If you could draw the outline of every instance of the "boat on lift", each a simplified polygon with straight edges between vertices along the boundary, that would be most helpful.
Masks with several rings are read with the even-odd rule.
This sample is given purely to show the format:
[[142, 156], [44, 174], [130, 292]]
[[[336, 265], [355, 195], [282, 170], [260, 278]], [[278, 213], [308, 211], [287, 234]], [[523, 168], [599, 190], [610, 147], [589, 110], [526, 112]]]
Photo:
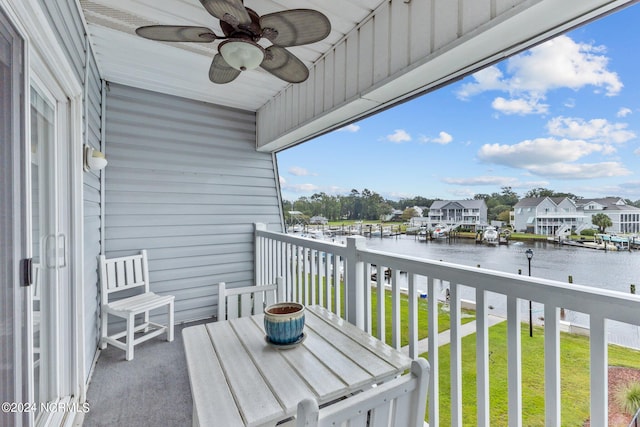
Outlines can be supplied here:
[[482, 241], [487, 244], [490, 245], [497, 245], [499, 242], [499, 234], [498, 230], [494, 227], [493, 226], [490, 226], [486, 227], [483, 233]]

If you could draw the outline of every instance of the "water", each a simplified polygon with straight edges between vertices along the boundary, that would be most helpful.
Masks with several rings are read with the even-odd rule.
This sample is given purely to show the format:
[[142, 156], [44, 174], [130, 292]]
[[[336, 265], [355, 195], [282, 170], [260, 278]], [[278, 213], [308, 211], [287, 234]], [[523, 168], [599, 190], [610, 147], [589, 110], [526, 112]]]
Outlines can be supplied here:
[[[368, 248], [394, 253], [471, 266], [475, 266], [504, 272], [528, 274], [528, 261], [525, 254], [526, 249], [532, 249], [534, 253], [531, 263], [531, 276], [568, 282], [569, 275], [573, 277], [573, 283], [593, 287], [630, 293], [630, 284], [639, 284], [640, 253], [633, 251], [609, 252], [569, 246], [561, 246], [545, 242], [512, 242], [507, 246], [503, 245], [497, 246], [477, 245], [473, 239], [457, 239], [450, 242], [444, 239], [427, 242], [423, 240], [418, 241], [412, 236], [400, 236], [389, 238], [370, 238], [365, 242]], [[640, 348], [640, 327], [609, 321], [609, 342], [636, 348]], [[506, 297], [491, 295], [488, 300], [495, 314], [502, 315], [506, 313]], [[566, 320], [577, 325], [588, 326], [588, 315], [566, 311]], [[534, 303], [533, 310], [534, 323], [542, 323], [543, 306]], [[461, 294], [462, 298], [476, 300], [472, 289], [463, 288]], [[528, 319], [528, 301], [522, 301], [522, 320]], [[418, 281], [418, 289], [426, 290], [426, 280]]]

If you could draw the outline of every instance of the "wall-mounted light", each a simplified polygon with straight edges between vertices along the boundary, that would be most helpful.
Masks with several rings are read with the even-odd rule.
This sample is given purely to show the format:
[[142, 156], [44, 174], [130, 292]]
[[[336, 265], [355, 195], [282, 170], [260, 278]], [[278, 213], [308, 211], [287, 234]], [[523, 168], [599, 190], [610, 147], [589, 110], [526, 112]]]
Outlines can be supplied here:
[[102, 170], [108, 163], [103, 153], [99, 151], [94, 149], [88, 145], [84, 145], [84, 152], [83, 167], [84, 171], [90, 171], [88, 170], [97, 171]]

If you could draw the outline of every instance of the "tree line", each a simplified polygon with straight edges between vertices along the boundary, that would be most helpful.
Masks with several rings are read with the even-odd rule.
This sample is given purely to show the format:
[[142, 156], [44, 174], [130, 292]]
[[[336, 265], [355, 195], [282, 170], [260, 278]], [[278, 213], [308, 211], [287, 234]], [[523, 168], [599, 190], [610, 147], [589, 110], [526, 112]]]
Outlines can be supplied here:
[[[287, 223], [292, 220], [290, 212], [295, 212], [294, 217], [302, 216], [307, 219], [316, 216], [322, 216], [331, 221], [348, 220], [372, 220], [376, 221], [396, 210], [404, 211], [406, 216], [415, 215], [408, 210], [414, 206], [429, 208], [434, 201], [441, 199], [418, 196], [410, 198], [403, 198], [396, 201], [384, 198], [378, 193], [365, 188], [361, 192], [354, 188], [348, 195], [329, 195], [323, 192], [301, 197], [296, 200], [283, 200], [283, 210]], [[510, 212], [515, 204], [521, 199], [509, 186], [504, 186], [499, 193], [495, 192], [490, 194], [477, 194], [471, 199], [478, 200], [484, 200], [488, 209], [488, 220], [508, 221]], [[541, 187], [530, 190], [524, 194], [522, 198], [544, 197], [567, 197], [574, 200], [581, 199], [576, 194], [559, 192]], [[640, 200], [635, 201], [625, 200], [628, 205], [640, 207]]]

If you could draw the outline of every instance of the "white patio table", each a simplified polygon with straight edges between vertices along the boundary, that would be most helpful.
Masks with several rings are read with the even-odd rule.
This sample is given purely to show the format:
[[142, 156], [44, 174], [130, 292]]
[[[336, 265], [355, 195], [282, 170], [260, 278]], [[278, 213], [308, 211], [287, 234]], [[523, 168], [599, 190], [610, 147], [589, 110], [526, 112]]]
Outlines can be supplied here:
[[266, 342], [263, 324], [263, 314], [184, 328], [183, 335], [193, 401], [193, 425], [206, 427], [261, 426], [272, 426], [295, 415], [298, 402], [307, 397], [315, 398], [321, 405], [397, 376], [410, 367], [410, 358], [320, 306], [307, 307], [305, 318], [305, 339], [297, 348], [278, 349]]

